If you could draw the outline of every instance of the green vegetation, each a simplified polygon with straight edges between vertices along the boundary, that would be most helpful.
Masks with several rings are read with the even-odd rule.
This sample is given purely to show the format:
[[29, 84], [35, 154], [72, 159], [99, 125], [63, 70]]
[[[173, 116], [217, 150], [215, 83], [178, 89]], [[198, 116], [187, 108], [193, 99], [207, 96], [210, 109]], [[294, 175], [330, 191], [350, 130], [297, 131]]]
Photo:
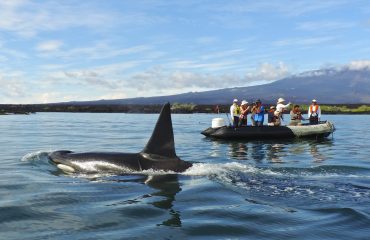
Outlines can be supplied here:
[[198, 106], [196, 105], [191, 103], [185, 104], [177, 103], [173, 103], [175, 104], [172, 104], [171, 108], [172, 112], [177, 113], [193, 113], [195, 109]]
[[[37, 112], [86, 112], [109, 113], [158, 113], [163, 105], [95, 105], [50, 104], [18, 105], [4, 104], [0, 106], [0, 115], [11, 114], [27, 114]], [[323, 114], [370, 114], [370, 105], [346, 105], [320, 105]], [[173, 103], [171, 108], [173, 113], [216, 113], [216, 105], [198, 105], [191, 103]], [[229, 112], [230, 105], [218, 105], [219, 112], [223, 114]], [[309, 105], [300, 105], [303, 113], [307, 112]], [[266, 104], [266, 109], [268, 109], [270, 105]]]
[[[327, 114], [370, 114], [370, 105], [320, 105], [320, 106], [322, 113]], [[309, 107], [309, 105], [301, 105], [302, 112], [303, 111], [307, 111]]]

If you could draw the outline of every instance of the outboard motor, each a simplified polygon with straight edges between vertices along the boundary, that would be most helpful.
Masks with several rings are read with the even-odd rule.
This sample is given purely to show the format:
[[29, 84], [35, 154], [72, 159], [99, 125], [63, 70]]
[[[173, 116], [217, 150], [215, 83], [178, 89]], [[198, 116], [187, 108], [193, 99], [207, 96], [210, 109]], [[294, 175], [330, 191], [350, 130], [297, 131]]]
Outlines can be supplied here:
[[223, 118], [214, 118], [212, 119], [212, 123], [211, 127], [214, 129], [219, 128], [225, 126], [225, 122]]
[[222, 118], [214, 118], [212, 119], [212, 123], [211, 127], [210, 127], [203, 131], [201, 133], [206, 136], [209, 136], [216, 131], [222, 127], [226, 126], [225, 123], [224, 119]]

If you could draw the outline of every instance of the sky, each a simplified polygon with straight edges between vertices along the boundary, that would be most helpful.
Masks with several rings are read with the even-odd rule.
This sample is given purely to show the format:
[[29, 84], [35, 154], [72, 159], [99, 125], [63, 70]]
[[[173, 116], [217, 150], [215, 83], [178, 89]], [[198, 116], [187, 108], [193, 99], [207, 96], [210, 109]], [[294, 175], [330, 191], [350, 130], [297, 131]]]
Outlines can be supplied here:
[[260, 84], [266, 83], [302, 72], [335, 66], [370, 67], [370, 0], [265, 0], [258, 1], [240, 0], [167, 0], [85, 0], [46, 1], [42, 0], [0, 0], [0, 103], [12, 103], [25, 104], [157, 96]]

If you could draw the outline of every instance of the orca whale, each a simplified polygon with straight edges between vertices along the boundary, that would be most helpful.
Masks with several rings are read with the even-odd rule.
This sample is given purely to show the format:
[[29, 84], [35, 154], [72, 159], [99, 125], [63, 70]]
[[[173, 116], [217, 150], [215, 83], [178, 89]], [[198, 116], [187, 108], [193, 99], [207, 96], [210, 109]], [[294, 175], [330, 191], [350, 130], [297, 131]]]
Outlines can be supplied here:
[[102, 152], [97, 152], [75, 153], [71, 151], [57, 151], [53, 152], [48, 155], [49, 159], [64, 171], [69, 172], [84, 171], [85, 169], [80, 166], [91, 165], [99, 165], [106, 169], [123, 168], [135, 171], [141, 171], [150, 169], [167, 171], [182, 172], [192, 166], [192, 163], [181, 160], [176, 154], [171, 116], [170, 104], [166, 103], [162, 108], [154, 130], [146, 146], [141, 152], [137, 153]]

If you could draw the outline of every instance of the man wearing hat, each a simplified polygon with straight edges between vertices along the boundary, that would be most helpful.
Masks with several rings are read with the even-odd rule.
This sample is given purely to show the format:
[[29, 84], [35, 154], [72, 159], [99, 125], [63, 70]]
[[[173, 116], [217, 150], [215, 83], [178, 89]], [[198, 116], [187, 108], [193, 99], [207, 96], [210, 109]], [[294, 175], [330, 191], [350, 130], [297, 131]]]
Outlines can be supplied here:
[[284, 113], [284, 110], [289, 107], [291, 103], [289, 102], [288, 104], [284, 105], [285, 101], [285, 99], [281, 98], [279, 98], [277, 102], [276, 110], [280, 112], [280, 113]]
[[274, 106], [270, 106], [270, 110], [268, 112], [268, 126], [274, 126], [275, 118], [276, 118], [274, 114], [276, 110], [276, 107]]
[[308, 110], [308, 115], [310, 124], [314, 125], [319, 123], [321, 116], [321, 111], [320, 107], [317, 103], [316, 99], [313, 99], [311, 104]]
[[259, 127], [263, 126], [264, 118], [265, 111], [264, 106], [263, 107], [261, 101], [259, 98], [256, 102], [255, 112], [254, 119], [256, 126], [261, 126]]
[[233, 103], [230, 107], [230, 114], [233, 122], [233, 126], [236, 127], [237, 127], [239, 122], [240, 108], [238, 105], [238, 101], [239, 100], [235, 99], [234, 98]]

